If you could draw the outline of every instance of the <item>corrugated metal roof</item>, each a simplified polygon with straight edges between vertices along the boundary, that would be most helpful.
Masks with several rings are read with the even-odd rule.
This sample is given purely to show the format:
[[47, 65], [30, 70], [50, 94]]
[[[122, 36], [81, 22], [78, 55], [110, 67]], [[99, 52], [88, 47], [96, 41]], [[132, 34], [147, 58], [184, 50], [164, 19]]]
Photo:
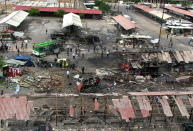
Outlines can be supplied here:
[[182, 14], [193, 17], [193, 12], [187, 11], [182, 9], [176, 8], [172, 6], [166, 6], [165, 8], [176, 12]]
[[136, 96], [154, 96], [169, 95], [193, 95], [193, 91], [181, 92], [174, 92], [170, 91], [172, 92], [128, 92], [129, 95]]
[[139, 104], [140, 109], [143, 117], [149, 117], [150, 115], [149, 111], [153, 110], [152, 109], [152, 108], [149, 102], [145, 96], [137, 96], [137, 100]]
[[[143, 5], [140, 5], [136, 4], [135, 7], [140, 9], [146, 12], [150, 13], [150, 14], [162, 19], [162, 16], [163, 12], [162, 11], [158, 11]], [[172, 17], [173, 16], [167, 15], [169, 14], [164, 13], [163, 20], [165, 20]]]
[[65, 8], [60, 8], [46, 7], [40, 7], [26, 6], [16, 6], [16, 8], [14, 9], [19, 10], [23, 10], [27, 11], [31, 9], [31, 8], [35, 8], [40, 10], [42, 12], [57, 12], [59, 10], [64, 10], [65, 12], [72, 13], [76, 13], [91, 14], [101, 14], [103, 13], [99, 10], [91, 9], [79, 9]]
[[114, 105], [115, 108], [120, 112], [122, 119], [126, 121], [127, 122], [131, 121], [128, 119], [130, 118], [134, 118], [136, 117], [134, 113], [133, 106], [132, 108], [131, 100], [127, 97], [129, 96], [123, 96], [123, 98], [121, 99], [112, 99], [112, 101]]
[[15, 97], [5, 96], [7, 97], [0, 97], [0, 120], [4, 120], [13, 118], [15, 115], [17, 120], [29, 120], [30, 112], [31, 109], [33, 105], [33, 102], [31, 101], [27, 101], [27, 98], [22, 96], [22, 97], [17, 98]]
[[162, 99], [158, 97], [158, 99], [161, 104], [165, 115], [169, 117], [172, 116], [173, 116], [171, 109], [168, 102], [165, 95], [164, 97], [163, 95]]
[[190, 116], [186, 108], [183, 103], [183, 102], [180, 97], [175, 97], [177, 98], [173, 97], [180, 111], [182, 116], [186, 116], [188, 119]]
[[119, 23], [125, 30], [127, 30], [131, 29], [136, 28], [136, 25], [128, 19], [123, 16], [119, 15], [120, 16], [116, 16], [112, 18]]
[[189, 101], [192, 107], [193, 107], [193, 98], [189, 98]]
[[164, 16], [162, 11], [152, 10], [154, 11], [150, 11], [149, 13], [157, 17], [162, 19], [162, 14], [163, 16], [163, 20], [165, 20], [172, 17], [172, 16], [165, 13], [164, 12]]
[[74, 109], [72, 105], [70, 105], [69, 112], [70, 117], [74, 117]]
[[99, 109], [99, 103], [97, 99], [95, 99], [95, 101], [94, 105], [95, 105], [94, 109], [97, 110]]
[[138, 8], [146, 12], [149, 12], [154, 10], [148, 7], [143, 5], [136, 4], [134, 5], [137, 9]]
[[62, 28], [73, 25], [80, 27], [82, 27], [82, 25], [81, 21], [80, 16], [72, 13], [70, 13], [63, 16], [63, 23]]
[[27, 17], [29, 13], [25, 12], [26, 11], [18, 10], [20, 11], [15, 11], [11, 13], [11, 14], [4, 18], [0, 20], [0, 24], [1, 24], [5, 23], [16, 27], [20, 25], [23, 20]]

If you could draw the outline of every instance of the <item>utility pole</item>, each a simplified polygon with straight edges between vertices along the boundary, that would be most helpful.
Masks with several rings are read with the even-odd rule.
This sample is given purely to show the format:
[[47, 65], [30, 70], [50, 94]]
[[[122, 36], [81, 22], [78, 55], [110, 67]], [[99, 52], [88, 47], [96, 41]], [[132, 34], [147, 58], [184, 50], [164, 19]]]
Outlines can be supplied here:
[[7, 2], [6, 1], [8, 0], [5, 0], [5, 10], [7, 16]]
[[[161, 21], [160, 31], [159, 35], [158, 46], [160, 46], [160, 42], [161, 34], [162, 25], [163, 23]], [[163, 9], [162, 16], [162, 21], [164, 17], [165, 4], [165, 0], [164, 1]]]

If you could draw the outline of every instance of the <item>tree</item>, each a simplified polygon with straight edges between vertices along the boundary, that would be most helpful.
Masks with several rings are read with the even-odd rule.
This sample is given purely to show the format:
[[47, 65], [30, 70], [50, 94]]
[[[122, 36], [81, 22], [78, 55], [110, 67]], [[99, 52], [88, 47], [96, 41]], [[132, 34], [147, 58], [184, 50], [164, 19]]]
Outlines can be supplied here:
[[142, 0], [131, 0], [131, 2], [138, 3]]
[[80, 18], [84, 18], [85, 16], [85, 14], [81, 13], [79, 14]]
[[2, 68], [5, 64], [3, 57], [0, 56], [0, 69], [2, 69]]
[[57, 10], [59, 11], [55, 12], [55, 15], [59, 17], [63, 17], [64, 14], [65, 16], [66, 12], [63, 10]]
[[109, 11], [111, 8], [109, 5], [102, 1], [96, 0], [95, 3], [95, 5], [99, 7], [100, 10], [104, 12], [105, 11]]
[[31, 16], [35, 15], [39, 15], [40, 13], [39, 9], [33, 8], [32, 7], [29, 11], [29, 13]]

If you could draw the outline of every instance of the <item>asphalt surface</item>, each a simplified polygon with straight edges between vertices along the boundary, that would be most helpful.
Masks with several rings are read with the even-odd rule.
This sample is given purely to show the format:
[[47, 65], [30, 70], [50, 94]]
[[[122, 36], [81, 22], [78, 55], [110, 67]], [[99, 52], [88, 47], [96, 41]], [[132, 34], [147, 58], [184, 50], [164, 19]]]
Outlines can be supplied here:
[[[139, 28], [137, 31], [139, 34], [144, 35], [148, 35], [152, 37], [152, 39], [158, 39], [159, 37], [161, 24], [159, 22], [152, 18], [143, 14], [144, 13], [138, 12], [137, 12], [133, 9], [126, 10], [126, 6], [122, 4], [111, 4], [113, 8], [111, 9], [115, 10], [120, 11], [120, 14], [125, 15], [131, 16], [130, 17], [131, 19], [136, 22], [136, 23]], [[166, 49], [171, 48], [169, 44], [170, 38], [172, 37], [173, 43], [173, 48], [177, 50], [193, 50], [193, 47], [187, 44], [189, 43], [190, 37], [185, 37], [181, 35], [181, 36], [169, 36], [167, 40], [167, 34], [161, 33], [160, 44], [163, 49]], [[162, 30], [164, 30], [163, 27]], [[114, 7], [115, 5], [115, 9]], [[119, 6], [119, 10], [118, 8]]]

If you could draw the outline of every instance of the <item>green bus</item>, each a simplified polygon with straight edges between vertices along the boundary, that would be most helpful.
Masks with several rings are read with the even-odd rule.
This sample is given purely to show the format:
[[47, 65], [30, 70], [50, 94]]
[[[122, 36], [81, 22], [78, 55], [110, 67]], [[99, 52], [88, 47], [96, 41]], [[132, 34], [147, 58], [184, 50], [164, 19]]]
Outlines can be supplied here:
[[44, 56], [56, 53], [59, 53], [63, 48], [62, 42], [58, 40], [54, 40], [56, 41], [47, 41], [49, 42], [38, 43], [33, 46], [32, 53], [33, 54], [37, 56], [43, 57]]

